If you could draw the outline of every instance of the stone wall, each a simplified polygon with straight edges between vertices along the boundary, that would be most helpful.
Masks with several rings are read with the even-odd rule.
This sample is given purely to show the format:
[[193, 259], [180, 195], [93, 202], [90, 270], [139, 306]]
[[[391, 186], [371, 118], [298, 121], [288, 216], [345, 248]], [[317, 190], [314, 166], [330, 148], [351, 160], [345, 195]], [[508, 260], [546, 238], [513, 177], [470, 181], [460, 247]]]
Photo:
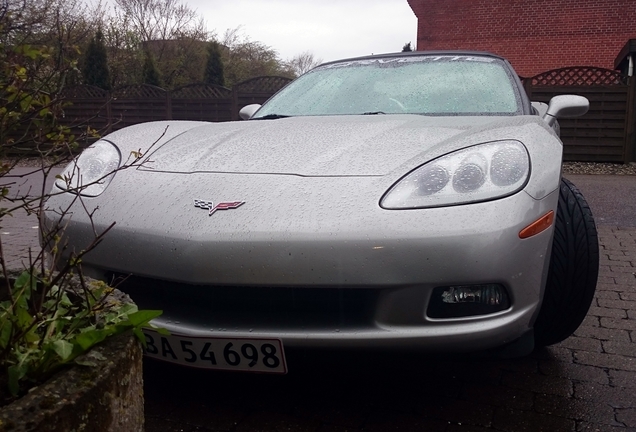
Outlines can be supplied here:
[[77, 366], [61, 372], [47, 382], [33, 389], [25, 396], [10, 405], [0, 408], [0, 432], [142, 432], [144, 427], [144, 408], [142, 362], [142, 351], [138, 340], [130, 332], [108, 339], [95, 347], [83, 357], [83, 363], [92, 363], [93, 365]]

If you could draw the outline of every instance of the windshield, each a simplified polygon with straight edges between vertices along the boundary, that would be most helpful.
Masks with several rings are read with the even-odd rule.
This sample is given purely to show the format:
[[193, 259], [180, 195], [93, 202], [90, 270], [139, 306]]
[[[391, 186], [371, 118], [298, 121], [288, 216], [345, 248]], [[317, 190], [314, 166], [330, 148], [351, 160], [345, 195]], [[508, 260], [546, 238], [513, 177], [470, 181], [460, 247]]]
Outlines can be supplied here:
[[521, 104], [516, 87], [503, 61], [492, 57], [443, 55], [445, 56], [417, 56], [355, 60], [330, 64], [319, 67], [297, 79], [273, 97], [258, 111], [254, 117], [335, 115], [377, 114], [472, 115], [512, 115], [521, 113]]

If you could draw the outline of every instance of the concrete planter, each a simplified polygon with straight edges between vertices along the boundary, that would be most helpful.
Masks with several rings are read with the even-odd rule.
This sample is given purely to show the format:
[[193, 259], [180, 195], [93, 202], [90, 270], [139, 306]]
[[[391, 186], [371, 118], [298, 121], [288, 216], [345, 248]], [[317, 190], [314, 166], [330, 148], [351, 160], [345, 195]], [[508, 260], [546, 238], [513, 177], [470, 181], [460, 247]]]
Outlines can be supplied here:
[[27, 431], [48, 432], [142, 432], [144, 425], [144, 410], [142, 364], [142, 350], [138, 341], [130, 332], [107, 339], [80, 358], [91, 363], [91, 366], [74, 366], [57, 374], [47, 382], [35, 388], [25, 396], [13, 403], [0, 409], [0, 432], [23, 432]]

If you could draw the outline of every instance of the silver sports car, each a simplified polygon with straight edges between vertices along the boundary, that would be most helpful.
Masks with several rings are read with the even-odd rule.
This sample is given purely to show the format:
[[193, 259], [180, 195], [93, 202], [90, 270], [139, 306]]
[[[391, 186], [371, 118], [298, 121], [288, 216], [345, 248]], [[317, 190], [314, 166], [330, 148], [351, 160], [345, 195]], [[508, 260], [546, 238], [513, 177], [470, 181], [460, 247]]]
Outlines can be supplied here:
[[465, 352], [495, 349], [516, 356], [567, 338], [581, 323], [593, 298], [598, 270], [597, 234], [590, 209], [578, 190], [561, 176], [562, 148], [556, 118], [583, 115], [589, 102], [580, 96], [557, 96], [548, 104], [531, 103], [509, 62], [495, 55], [470, 52], [416, 52], [363, 57], [326, 63], [298, 78], [261, 106], [251, 105], [240, 110], [243, 121], [220, 123], [168, 121], [139, 124], [108, 135], [83, 152], [58, 179], [42, 223], [45, 231], [61, 221], [64, 226], [63, 249], [44, 244], [65, 259], [85, 248], [102, 231], [115, 222], [100, 244], [82, 259], [84, 272], [128, 291], [141, 308], [164, 310], [154, 323], [170, 331], [169, 337], [148, 330], [146, 355], [197, 367], [278, 372], [286, 372], [285, 347], [409, 348], [437, 352]]

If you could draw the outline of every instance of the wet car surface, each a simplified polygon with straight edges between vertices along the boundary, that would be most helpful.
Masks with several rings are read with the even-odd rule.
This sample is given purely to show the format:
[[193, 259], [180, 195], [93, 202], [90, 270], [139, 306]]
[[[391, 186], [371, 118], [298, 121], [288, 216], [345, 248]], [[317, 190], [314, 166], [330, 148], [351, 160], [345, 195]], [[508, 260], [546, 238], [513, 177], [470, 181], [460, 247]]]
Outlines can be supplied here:
[[[636, 424], [636, 219], [633, 212], [624, 212], [634, 203], [607, 206], [607, 196], [630, 196], [636, 178], [615, 176], [572, 176], [568, 179], [578, 184], [586, 196], [598, 220], [610, 220], [611, 224], [599, 223], [599, 238], [601, 246], [601, 270], [594, 302], [582, 325], [573, 336], [556, 345], [542, 349], [523, 359], [507, 360], [490, 358], [426, 357], [410, 354], [399, 355], [373, 354], [344, 355], [340, 352], [325, 353], [319, 360], [309, 351], [289, 352], [294, 367], [284, 376], [202, 371], [150, 361], [144, 363], [146, 432], [181, 431], [410, 431], [565, 431], [634, 432]], [[38, 249], [36, 217], [22, 214], [6, 220], [1, 233], [5, 255], [14, 269], [27, 257], [29, 248]]]
[[[109, 231], [82, 259], [83, 274], [108, 282], [131, 296], [140, 308], [163, 310], [152, 323], [171, 332], [168, 336], [146, 331], [148, 356], [194, 367], [286, 373], [285, 349], [307, 348], [414, 349], [430, 353], [473, 352], [497, 348], [519, 356], [566, 339], [580, 325], [592, 301], [598, 272], [598, 242], [592, 214], [577, 187], [561, 178], [562, 144], [557, 134], [556, 119], [584, 115], [590, 101], [577, 95], [558, 95], [539, 107], [531, 102], [509, 61], [490, 53], [434, 51], [375, 55], [325, 63], [296, 79], [262, 105], [241, 108], [242, 121], [217, 123], [182, 121], [149, 122], [130, 126], [101, 138], [70, 163], [55, 184], [41, 219], [44, 245], [57, 263], [88, 247], [97, 232]], [[57, 226], [65, 226], [59, 249], [55, 235]], [[135, 155], [136, 166], [126, 164]]]

